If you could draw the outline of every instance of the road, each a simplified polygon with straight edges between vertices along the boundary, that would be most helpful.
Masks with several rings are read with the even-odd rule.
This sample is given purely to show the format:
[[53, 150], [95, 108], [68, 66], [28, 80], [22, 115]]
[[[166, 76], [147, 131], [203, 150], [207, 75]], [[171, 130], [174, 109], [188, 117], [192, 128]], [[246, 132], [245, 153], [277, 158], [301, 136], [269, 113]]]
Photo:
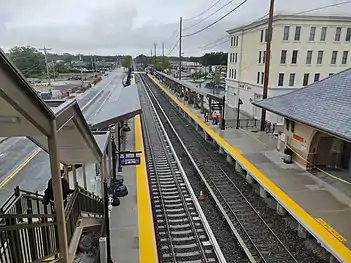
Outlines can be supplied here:
[[[22, 188], [31, 191], [42, 191], [46, 186], [50, 173], [48, 154], [42, 151], [35, 151], [38, 147], [27, 138], [17, 137], [15, 138], [11, 138], [1, 143], [0, 144], [0, 205], [13, 193], [13, 189], [18, 185]], [[76, 98], [78, 103], [81, 108], [86, 119], [92, 118], [100, 109], [102, 104], [109, 96], [111, 90], [118, 87], [122, 88], [122, 80], [125, 74], [120, 70], [116, 70], [109, 73], [109, 76], [105, 78], [99, 83], [91, 89]]]

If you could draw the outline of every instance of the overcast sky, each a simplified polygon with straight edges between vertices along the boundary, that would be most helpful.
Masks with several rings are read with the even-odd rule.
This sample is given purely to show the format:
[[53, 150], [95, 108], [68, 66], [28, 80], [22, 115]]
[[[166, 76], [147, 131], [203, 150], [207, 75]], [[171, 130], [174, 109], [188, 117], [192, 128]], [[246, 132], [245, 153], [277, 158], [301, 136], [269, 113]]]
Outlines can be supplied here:
[[[1, 2], [0, 15], [0, 46], [6, 51], [11, 47], [17, 45], [31, 45], [39, 48], [45, 46], [52, 48], [53, 52], [60, 53], [66, 52], [77, 53], [114, 55], [119, 54], [131, 54], [135, 56], [142, 53], [149, 54], [155, 40], [158, 44], [158, 53], [161, 54], [162, 41], [165, 41], [166, 56], [176, 42], [177, 31], [180, 15], [184, 18], [184, 28], [188, 27], [210, 14], [230, 0], [222, 0], [212, 9], [196, 19], [190, 20], [185, 19], [193, 17], [205, 10], [217, 0], [111, 0], [97, 1], [75, 0], [7, 0]], [[211, 50], [199, 51], [205, 45], [226, 36], [226, 30], [254, 20], [268, 13], [268, 0], [249, 0], [243, 6], [222, 21], [211, 28], [193, 37], [184, 38], [184, 55], [201, 55], [207, 51], [226, 50], [226, 43]], [[292, 13], [340, 2], [347, 0], [276, 0], [276, 12], [285, 12]], [[191, 33], [202, 28], [226, 13], [243, 0], [237, 0], [210, 18], [189, 29], [185, 30], [184, 34]], [[319, 12], [331, 14], [351, 15], [351, 4], [327, 9]], [[177, 47], [172, 54], [177, 56]]]

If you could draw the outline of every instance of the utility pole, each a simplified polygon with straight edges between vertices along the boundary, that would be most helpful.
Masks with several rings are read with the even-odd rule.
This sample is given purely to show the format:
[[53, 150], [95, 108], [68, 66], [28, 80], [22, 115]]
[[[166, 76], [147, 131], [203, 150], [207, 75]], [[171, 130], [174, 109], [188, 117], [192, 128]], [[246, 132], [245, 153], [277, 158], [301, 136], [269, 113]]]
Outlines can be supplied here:
[[162, 69], [164, 67], [165, 61], [165, 46], [163, 41], [162, 43]]
[[49, 69], [47, 57], [47, 51], [49, 51], [53, 49], [49, 48], [44, 47], [43, 49], [38, 49], [44, 51], [45, 59], [47, 73], [48, 83], [49, 81], [49, 86], [51, 86], [51, 82]]
[[[83, 76], [82, 65], [81, 63], [80, 70], [81, 83], [81, 87], [83, 87], [84, 81], [83, 80]], [[80, 55], [80, 62], [82, 62], [82, 58]]]
[[53, 65], [53, 79], [55, 82], [55, 63], [51, 64]]
[[180, 17], [180, 24], [179, 39], [179, 80], [181, 80], [181, 75], [182, 61], [182, 57], [181, 59], [182, 53], [182, 17]]
[[156, 62], [157, 58], [156, 55], [157, 57], [157, 45], [155, 41], [154, 44], [154, 64], [156, 68], [156, 65], [157, 61]]
[[91, 56], [91, 66], [92, 72], [94, 69], [94, 65], [93, 56]]
[[[266, 99], [268, 94], [269, 77], [270, 71], [270, 66], [271, 48], [271, 44], [273, 28], [274, 5], [275, 4], [274, 0], [270, 0], [270, 5], [268, 23], [268, 33], [266, 45], [266, 49], [265, 66], [264, 74], [263, 95], [263, 99]], [[262, 109], [261, 113], [261, 117], [260, 130], [263, 131], [265, 130], [266, 122], [266, 110]]]

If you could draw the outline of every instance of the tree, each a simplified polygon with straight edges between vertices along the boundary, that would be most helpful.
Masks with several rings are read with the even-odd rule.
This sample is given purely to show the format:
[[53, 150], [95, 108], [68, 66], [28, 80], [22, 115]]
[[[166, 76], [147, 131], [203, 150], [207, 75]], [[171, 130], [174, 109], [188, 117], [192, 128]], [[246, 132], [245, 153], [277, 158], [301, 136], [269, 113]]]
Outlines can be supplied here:
[[123, 56], [121, 62], [122, 66], [126, 68], [130, 68], [132, 65], [132, 57], [128, 55], [127, 56]]
[[164, 57], [160, 56], [162, 57], [157, 57], [156, 60], [156, 64], [155, 66], [156, 70], [161, 71], [163, 71], [171, 68], [171, 64], [169, 59], [168, 57]]
[[9, 52], [9, 58], [13, 61], [16, 66], [22, 73], [25, 77], [30, 77], [40, 75], [46, 70], [45, 59], [44, 54], [43, 54], [36, 49], [36, 48], [28, 46], [27, 47], [23, 46], [19, 47], [20, 46], [16, 46], [12, 48], [11, 48]]
[[210, 53], [206, 53], [202, 58], [201, 56], [201, 61], [204, 66], [217, 65], [226, 65], [227, 63], [227, 58], [228, 54], [227, 53], [219, 52], [212, 52]]

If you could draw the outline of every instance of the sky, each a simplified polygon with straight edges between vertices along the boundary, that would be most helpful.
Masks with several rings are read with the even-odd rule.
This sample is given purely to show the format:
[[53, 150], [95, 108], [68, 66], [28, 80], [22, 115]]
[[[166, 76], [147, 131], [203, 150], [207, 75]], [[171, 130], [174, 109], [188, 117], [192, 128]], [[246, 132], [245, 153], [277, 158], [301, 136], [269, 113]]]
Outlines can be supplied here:
[[[183, 16], [183, 35], [190, 34], [208, 25], [222, 16], [239, 4], [242, 0], [233, 1], [229, 5], [207, 19], [204, 19], [222, 6], [229, 2], [229, 0], [109, 0], [99, 1], [73, 0], [12, 0], [10, 1], [2, 1], [0, 11], [0, 47], [6, 51], [16, 45], [29, 45], [39, 48], [51, 48], [53, 53], [62, 53], [67, 52], [75, 54], [80, 53], [95, 55], [107, 55], [128, 54], [135, 56], [142, 54], [149, 55], [154, 43], [157, 43], [157, 54], [162, 54], [162, 41], [165, 46], [165, 55], [178, 55], [177, 37], [179, 30], [179, 18]], [[268, 13], [269, 0], [248, 0], [245, 4], [214, 26], [196, 35], [183, 38], [183, 56], [200, 56], [207, 52], [214, 51], [226, 51], [228, 45], [224, 43], [212, 49], [204, 50], [207, 45], [227, 35], [226, 30], [254, 21]], [[276, 0], [275, 12], [293, 13], [341, 2], [345, 2], [347, 0]], [[351, 15], [351, 4], [326, 9], [316, 12], [321, 14], [340, 15]], [[216, 1], [220, 1], [212, 9], [200, 16], [196, 16], [207, 9]]]

